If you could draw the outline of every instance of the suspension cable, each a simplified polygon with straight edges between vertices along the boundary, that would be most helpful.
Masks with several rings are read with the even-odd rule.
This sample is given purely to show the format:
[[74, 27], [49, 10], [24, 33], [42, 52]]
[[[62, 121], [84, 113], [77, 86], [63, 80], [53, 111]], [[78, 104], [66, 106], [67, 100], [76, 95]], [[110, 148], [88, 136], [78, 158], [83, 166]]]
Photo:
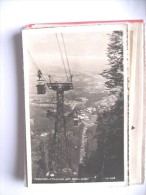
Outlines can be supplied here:
[[69, 62], [66, 49], [64, 38], [63, 33], [61, 33], [64, 47], [66, 59], [67, 63], [70, 76], [71, 76], [71, 72], [69, 64]]
[[66, 70], [64, 61], [62, 53], [59, 42], [57, 34], [56, 33], [56, 37], [59, 49], [61, 56], [64, 68], [66, 76], [67, 80], [68, 78], [67, 71]]
[[36, 70], [40, 70], [39, 69], [33, 58], [28, 50], [27, 51], [29, 55], [29, 57], [33, 65], [35, 66]]
[[[28, 53], [31, 61], [32, 63], [35, 67], [37, 71], [40, 70], [32, 56], [28, 50], [27, 51]], [[42, 75], [43, 78], [46, 82], [47, 84], [47, 82], [43, 74]]]
[[[62, 32], [61, 34], [63, 42], [64, 49], [67, 63], [70, 77], [72, 75], [71, 72], [68, 58], [67, 54], [66, 45], [65, 47], [65, 42], [64, 37]], [[70, 90], [70, 94], [73, 102], [74, 98], [75, 100], [75, 96], [74, 91], [72, 93]]]
[[[29, 57], [32, 63], [38, 72], [39, 69], [40, 70], [32, 56], [28, 50], [27, 51], [29, 55]], [[47, 81], [43, 74], [42, 73], [42, 77], [46, 83], [47, 85]], [[51, 90], [52, 99], [54, 100], [55, 97], [54, 96], [52, 91]], [[47, 86], [49, 89], [48, 85]]]

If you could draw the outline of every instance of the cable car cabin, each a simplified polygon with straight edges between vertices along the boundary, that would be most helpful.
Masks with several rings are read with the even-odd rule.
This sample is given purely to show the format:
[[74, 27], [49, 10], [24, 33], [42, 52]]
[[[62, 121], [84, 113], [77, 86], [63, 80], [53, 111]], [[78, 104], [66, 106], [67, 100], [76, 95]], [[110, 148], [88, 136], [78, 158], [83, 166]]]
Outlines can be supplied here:
[[78, 126], [79, 124], [79, 118], [74, 118], [74, 126]]
[[47, 110], [46, 118], [47, 117], [55, 117], [56, 112], [54, 111], [56, 110], [51, 111], [53, 110]]
[[37, 89], [37, 94], [45, 94], [46, 92], [46, 88], [45, 83], [40, 83], [36, 85]]

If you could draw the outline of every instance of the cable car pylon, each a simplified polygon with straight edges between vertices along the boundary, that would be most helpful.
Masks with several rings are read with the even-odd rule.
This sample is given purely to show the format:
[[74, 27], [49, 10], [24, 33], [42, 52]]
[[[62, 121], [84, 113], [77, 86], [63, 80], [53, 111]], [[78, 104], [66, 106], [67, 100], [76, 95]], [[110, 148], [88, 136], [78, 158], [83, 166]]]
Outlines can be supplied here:
[[49, 175], [51, 176], [52, 172], [54, 175], [56, 172], [58, 178], [59, 177], [63, 177], [63, 171], [66, 171], [71, 172], [71, 156], [70, 151], [69, 142], [67, 134], [68, 132], [66, 126], [66, 121], [67, 119], [64, 114], [65, 113], [64, 108], [64, 92], [68, 91], [73, 89], [72, 79], [72, 75], [67, 82], [63, 83], [56, 83], [58, 82], [52, 83], [53, 82], [47, 83], [47, 85], [51, 90], [56, 91], [56, 104], [57, 110], [56, 108], [55, 123], [55, 129], [53, 138], [52, 143], [50, 159], [49, 166]]
[[62, 35], [63, 44], [67, 62], [68, 67], [69, 71], [69, 75], [68, 76], [67, 71], [65, 65], [64, 60], [59, 42], [57, 34], [56, 35], [57, 43], [58, 45], [66, 76], [66, 81], [64, 82], [55, 82], [51, 76], [49, 74], [49, 82], [46, 82], [43, 86], [40, 82], [43, 75], [42, 74], [39, 69], [37, 74], [38, 78], [38, 82], [37, 86], [38, 94], [42, 94], [46, 93], [45, 86], [47, 86], [49, 90], [52, 90], [56, 92], [56, 98], [55, 96], [56, 102], [56, 111], [54, 115], [53, 116], [55, 119], [55, 128], [53, 136], [51, 143], [51, 147], [49, 144], [50, 151], [48, 169], [49, 169], [46, 175], [47, 177], [51, 177], [54, 176], [58, 178], [61, 178], [66, 176], [70, 177], [72, 174], [71, 155], [68, 136], [67, 124], [69, 116], [65, 116], [64, 102], [64, 98], [65, 92], [73, 90], [73, 85], [72, 80], [73, 76], [70, 71], [69, 64], [66, 51], [64, 40]]

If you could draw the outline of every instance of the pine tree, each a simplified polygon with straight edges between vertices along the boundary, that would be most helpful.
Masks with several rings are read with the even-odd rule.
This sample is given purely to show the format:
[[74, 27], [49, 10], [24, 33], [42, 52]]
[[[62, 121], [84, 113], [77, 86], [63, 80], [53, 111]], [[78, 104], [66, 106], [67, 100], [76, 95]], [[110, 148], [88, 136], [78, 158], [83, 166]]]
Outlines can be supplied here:
[[[124, 109], [123, 88], [123, 83], [124, 79], [123, 72], [123, 35], [122, 31], [115, 31], [110, 35], [109, 42], [107, 49], [108, 65], [109, 68], [103, 71], [102, 76], [106, 78], [107, 80], [105, 84], [110, 93], [110, 94], [114, 94], [117, 98], [113, 107], [112, 105], [109, 111], [105, 111], [105, 115], [101, 119], [102, 129], [107, 132], [105, 133], [106, 137], [105, 139], [106, 141], [103, 147], [103, 152], [105, 153], [105, 157], [103, 160], [103, 174], [105, 177], [114, 176], [118, 179], [123, 179], [123, 164], [124, 158], [123, 154], [124, 138], [123, 140], [124, 134]], [[106, 124], [103, 123], [103, 120], [106, 120]]]
[[100, 74], [108, 80], [105, 83], [105, 84], [107, 88], [110, 92], [112, 95], [112, 93], [116, 93], [118, 91], [122, 91], [123, 89], [123, 35], [122, 31], [112, 31], [114, 32], [110, 35], [109, 36], [109, 43], [107, 48], [108, 66], [109, 66], [108, 69], [104, 70], [102, 74]]
[[[115, 177], [117, 182], [117, 180], [122, 180], [124, 175], [124, 168], [123, 164], [124, 160], [124, 154], [123, 150], [124, 142], [123, 136], [124, 130], [124, 118], [123, 114], [124, 112], [123, 89], [123, 80], [124, 82], [123, 75], [123, 35], [121, 31], [115, 31], [109, 35], [109, 42], [107, 48], [107, 56], [108, 60], [107, 69], [103, 71], [102, 76], [106, 78], [105, 84], [108, 91], [109, 91], [109, 95], [116, 96], [116, 99], [113, 105], [110, 106], [103, 111], [99, 112], [97, 118], [97, 150], [88, 161], [87, 166], [87, 171], [93, 176], [96, 174], [99, 181], [106, 181], [105, 178]], [[109, 96], [106, 100], [108, 101]]]

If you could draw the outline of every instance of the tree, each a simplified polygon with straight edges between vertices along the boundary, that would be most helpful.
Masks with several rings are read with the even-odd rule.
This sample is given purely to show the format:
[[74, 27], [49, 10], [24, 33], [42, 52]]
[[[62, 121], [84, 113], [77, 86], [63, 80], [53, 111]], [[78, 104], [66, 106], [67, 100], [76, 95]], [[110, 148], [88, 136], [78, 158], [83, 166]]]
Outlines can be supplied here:
[[123, 137], [124, 137], [124, 111], [123, 88], [123, 80], [124, 82], [123, 75], [123, 33], [120, 31], [114, 31], [109, 36], [109, 42], [107, 48], [107, 56], [108, 60], [107, 69], [100, 74], [107, 79], [105, 83], [106, 87], [109, 92], [109, 96], [107, 98], [107, 103], [110, 95], [115, 96], [114, 100], [114, 104], [108, 106], [103, 110], [99, 111], [97, 118], [97, 148], [96, 153], [92, 154], [92, 158], [88, 159], [87, 166], [87, 171], [93, 176], [97, 175], [99, 181], [105, 181], [105, 178], [115, 177], [116, 181], [119, 180], [123, 180], [124, 174], [124, 150], [123, 152], [124, 141]]
[[105, 82], [106, 88], [111, 91], [109, 92], [114, 94], [118, 91], [122, 91], [123, 89], [123, 52], [123, 32], [121, 31], [113, 31], [113, 33], [109, 35], [109, 43], [107, 49], [108, 64], [109, 68], [103, 71], [104, 72], [100, 74], [108, 80]]
[[[106, 78], [108, 80], [104, 83], [109, 91], [110, 91], [110, 95], [114, 95], [117, 97], [115, 102], [113, 106], [111, 106], [109, 110], [105, 110], [105, 114], [101, 117], [100, 125], [103, 131], [106, 131], [105, 136], [106, 136], [104, 140], [105, 140], [103, 148], [104, 155], [103, 164], [103, 175], [106, 177], [111, 177], [115, 176], [117, 180], [118, 179], [122, 181], [124, 173], [124, 168], [123, 164], [124, 160], [124, 150], [123, 152], [124, 144], [124, 105], [123, 90], [124, 82], [123, 84], [124, 79], [123, 74], [123, 35], [122, 31], [115, 31], [110, 35], [109, 36], [109, 43], [107, 48], [108, 66], [109, 68], [103, 71], [102, 76]], [[102, 121], [106, 121], [105, 123]], [[99, 126], [97, 129], [98, 130]]]

